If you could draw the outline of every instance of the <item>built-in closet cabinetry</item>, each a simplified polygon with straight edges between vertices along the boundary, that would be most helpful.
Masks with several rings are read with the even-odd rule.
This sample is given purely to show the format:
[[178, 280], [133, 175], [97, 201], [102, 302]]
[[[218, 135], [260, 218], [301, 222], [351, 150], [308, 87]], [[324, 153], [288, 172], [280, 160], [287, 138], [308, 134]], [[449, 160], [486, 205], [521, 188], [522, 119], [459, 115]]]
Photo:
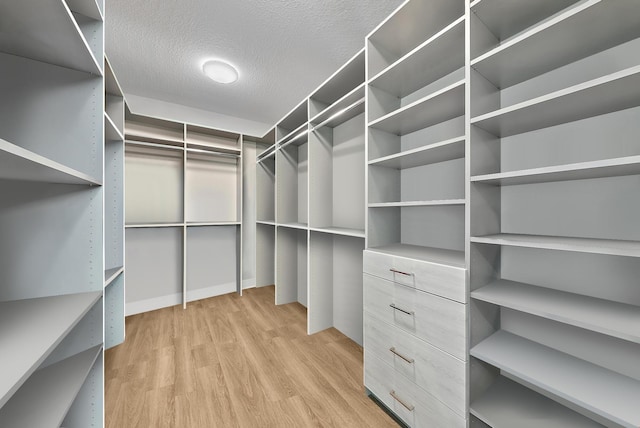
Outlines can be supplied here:
[[364, 244], [364, 86], [365, 64], [363, 50], [351, 59], [306, 99], [285, 116], [275, 127], [275, 145], [264, 148], [257, 158], [257, 231], [258, 237], [257, 286], [275, 283], [276, 304], [298, 302], [307, 307], [309, 334], [334, 326], [357, 342], [362, 344], [362, 286], [361, 267]]
[[[0, 427], [86, 427], [103, 425], [103, 348], [121, 340], [123, 321], [118, 313], [120, 303], [113, 284], [105, 286], [105, 278], [110, 276], [110, 268], [123, 266], [116, 253], [121, 249], [117, 223], [108, 231], [103, 228], [103, 219], [111, 216], [117, 222], [117, 207], [106, 207], [105, 200], [118, 192], [110, 162], [112, 141], [119, 139], [105, 125], [105, 85], [113, 91], [114, 76], [104, 63], [103, 1], [26, 1], [2, 3], [3, 28], [0, 32], [0, 180], [0, 315]], [[117, 110], [114, 104], [107, 103], [107, 109]]]
[[190, 301], [241, 290], [242, 278], [241, 256], [242, 180], [242, 135], [188, 124], [133, 114], [128, 111], [125, 122], [126, 140], [125, 160], [126, 216], [127, 315], [182, 303], [184, 307]]
[[470, 176], [470, 197], [471, 383], [470, 410], [473, 422], [494, 427], [583, 427], [587, 426], [640, 427], [640, 284], [640, 197], [640, 3], [636, 1], [521, 1], [505, 6], [505, 1], [479, 0], [470, 4]]
[[466, 72], [465, 64], [466, 6], [464, 0], [412, 1], [404, 3], [366, 38], [367, 76], [367, 247], [364, 253], [364, 380], [367, 390], [409, 426], [463, 427], [467, 425], [467, 302], [465, 240], [466, 197], [465, 174], [467, 134], [465, 126]]

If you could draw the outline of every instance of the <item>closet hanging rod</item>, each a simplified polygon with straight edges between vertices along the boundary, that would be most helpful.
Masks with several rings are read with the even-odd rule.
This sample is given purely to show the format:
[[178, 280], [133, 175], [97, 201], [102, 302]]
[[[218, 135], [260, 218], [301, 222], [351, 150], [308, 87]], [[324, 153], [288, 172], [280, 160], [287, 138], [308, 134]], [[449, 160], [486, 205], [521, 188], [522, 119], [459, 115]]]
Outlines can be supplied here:
[[222, 157], [235, 158], [239, 158], [241, 154], [235, 153], [231, 153], [219, 151], [200, 149], [191, 148], [187, 148], [186, 151], [189, 153], [204, 154], [214, 156]]
[[288, 141], [284, 143], [281, 143], [279, 147], [281, 149], [286, 147], [292, 143], [300, 139], [305, 136], [309, 133], [309, 130], [308, 129], [301, 132], [297, 135]]

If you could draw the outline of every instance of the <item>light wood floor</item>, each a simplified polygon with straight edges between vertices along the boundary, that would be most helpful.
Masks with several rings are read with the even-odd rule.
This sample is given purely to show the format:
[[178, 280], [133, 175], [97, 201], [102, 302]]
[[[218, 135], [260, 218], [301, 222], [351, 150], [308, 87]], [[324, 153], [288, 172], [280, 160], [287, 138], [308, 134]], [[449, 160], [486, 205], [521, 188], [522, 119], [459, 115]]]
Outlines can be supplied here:
[[190, 303], [186, 312], [179, 306], [128, 317], [126, 321], [126, 342], [105, 352], [105, 415], [107, 428], [210, 427], [397, 427], [390, 417], [366, 397], [362, 383], [362, 348], [336, 330], [330, 329], [311, 336], [306, 336], [306, 309], [298, 304], [274, 306], [274, 287], [246, 290], [243, 297], [232, 294]]

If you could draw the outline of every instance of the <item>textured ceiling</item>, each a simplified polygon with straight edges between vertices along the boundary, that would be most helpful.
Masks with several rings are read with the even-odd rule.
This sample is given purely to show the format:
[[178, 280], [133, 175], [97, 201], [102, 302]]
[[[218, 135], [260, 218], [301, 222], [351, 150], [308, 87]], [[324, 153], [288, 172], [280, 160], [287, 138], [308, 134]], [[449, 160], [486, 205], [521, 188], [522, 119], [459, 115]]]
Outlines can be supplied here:
[[[106, 50], [124, 92], [133, 99], [144, 97], [216, 113], [215, 117], [233, 116], [258, 125], [265, 132], [359, 50], [364, 46], [364, 37], [400, 4], [403, 0], [106, 0]], [[216, 84], [201, 73], [201, 63], [208, 58], [222, 58], [236, 65], [240, 73], [240, 81], [229, 85]], [[221, 123], [220, 128], [234, 128]], [[248, 132], [242, 129], [229, 129], [239, 132]]]

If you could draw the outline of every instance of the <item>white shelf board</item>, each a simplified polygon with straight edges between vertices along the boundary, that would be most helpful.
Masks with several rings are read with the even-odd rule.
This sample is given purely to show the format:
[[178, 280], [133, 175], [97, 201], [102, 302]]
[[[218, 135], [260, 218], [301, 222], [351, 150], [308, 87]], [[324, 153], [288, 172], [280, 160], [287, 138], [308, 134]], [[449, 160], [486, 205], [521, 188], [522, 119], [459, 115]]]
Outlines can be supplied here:
[[124, 94], [122, 90], [118, 80], [114, 73], [109, 61], [105, 55], [105, 74], [104, 72], [105, 90], [106, 94], [111, 95], [118, 97], [124, 97]]
[[450, 160], [464, 158], [465, 154], [465, 137], [462, 136], [425, 146], [375, 159], [368, 162], [369, 165], [373, 165], [397, 169], [405, 169], [448, 161]]
[[219, 221], [215, 222], [187, 222], [186, 225], [188, 227], [192, 227], [213, 226], [237, 226], [241, 225], [241, 223], [237, 221]]
[[383, 90], [400, 98], [404, 97], [448, 74], [464, 66], [465, 44], [465, 17], [462, 16], [439, 32], [411, 51], [372, 78], [369, 82], [370, 85]]
[[278, 143], [279, 147], [283, 147], [290, 144], [299, 145], [306, 143], [306, 137], [309, 131], [307, 122], [304, 123], [281, 139], [280, 139]]
[[120, 131], [106, 111], [104, 115], [105, 137], [106, 141], [124, 141], [124, 135]]
[[358, 99], [345, 107], [341, 108], [332, 109], [333, 114], [332, 114], [320, 122], [311, 129], [314, 130], [326, 126], [333, 128], [365, 112], [365, 100], [363, 96], [362, 98]]
[[503, 89], [585, 57], [589, 56], [640, 36], [640, 17], [635, 0], [606, 1], [596, 0], [585, 0], [503, 42], [496, 48], [480, 56], [471, 62], [472, 67], [499, 88]]
[[240, 148], [214, 144], [207, 144], [195, 143], [187, 141], [186, 145], [186, 149], [188, 152], [199, 153], [224, 154], [228, 154], [240, 156], [242, 152]]
[[147, 145], [163, 148], [184, 149], [184, 140], [156, 134], [140, 132], [128, 132], [125, 122], [125, 139], [127, 143], [139, 145]]
[[299, 223], [291, 222], [289, 223], [277, 223], [275, 224], [279, 227], [283, 227], [297, 229], [306, 230], [308, 229], [308, 225], [304, 223]]
[[74, 400], [86, 379], [91, 369], [101, 352], [101, 346], [96, 346], [59, 362], [39, 370], [35, 372], [5, 406], [0, 409], [0, 426], [7, 428], [35, 427], [42, 428], [58, 428], [63, 421]]
[[370, 208], [376, 208], [399, 207], [409, 207], [432, 206], [455, 205], [465, 205], [465, 199], [448, 199], [446, 200], [438, 200], [416, 201], [393, 202], [375, 203], [369, 203], [368, 206]]
[[[66, 3], [62, 0], [52, 0], [44, 2], [40, 0], [22, 0], [18, 1], [3, 1], [2, 16], [3, 21], [12, 25], [3, 25], [3, 30], [0, 34], [0, 51], [7, 53], [89, 73], [100, 76], [102, 75], [101, 67], [92, 52]], [[38, 13], [33, 12], [38, 9]]]
[[640, 395], [640, 381], [628, 377], [513, 334], [500, 330], [471, 349], [471, 355], [500, 369], [505, 375], [522, 381], [552, 396], [571, 403], [589, 413], [625, 427], [640, 427], [640, 407], [637, 402]]
[[310, 227], [309, 230], [316, 232], [352, 237], [363, 238], [365, 237], [365, 231], [360, 229], [345, 228], [339, 227], [324, 227], [318, 228], [314, 227]]
[[580, 428], [593, 428], [602, 427], [602, 425], [577, 413], [558, 403], [519, 384], [501, 376], [484, 393], [471, 404], [469, 412], [493, 428]]
[[257, 220], [256, 223], [259, 224], [275, 226], [277, 222], [273, 221]]
[[640, 307], [551, 289], [502, 279], [498, 279], [472, 292], [471, 297], [476, 299], [538, 316], [633, 342], [640, 343]]
[[0, 138], [0, 178], [4, 179], [32, 181], [67, 184], [92, 185], [101, 185], [100, 180], [78, 171], [63, 165], [4, 140]]
[[462, 80], [424, 97], [408, 105], [368, 123], [370, 127], [398, 135], [404, 135], [465, 114], [464, 112], [465, 82]]
[[121, 267], [117, 267], [105, 270], [105, 287], [109, 286], [123, 271], [124, 273], [124, 266], [119, 266]]
[[285, 138], [295, 133], [295, 130], [303, 126], [307, 122], [308, 118], [307, 100], [306, 98], [296, 106], [279, 121], [277, 123], [276, 127], [281, 128], [286, 131], [289, 131], [287, 135], [284, 136]]
[[633, 107], [640, 105], [640, 65], [567, 88], [488, 113], [471, 119], [471, 123], [499, 137], [504, 137], [608, 113]]
[[[367, 37], [370, 42], [399, 58], [413, 49], [430, 36], [425, 33], [431, 30], [434, 34], [442, 23], [452, 22], [460, 16], [464, 14], [465, 2], [446, 0], [432, 0], [428, 1], [406, 1], [374, 29]], [[421, 25], [416, 25], [417, 21]]]
[[82, 293], [12, 301], [0, 302], [0, 325], [2, 329], [0, 335], [0, 394], [0, 409], [2, 407], [91, 308], [102, 296], [101, 292]]
[[382, 246], [366, 248], [367, 250], [396, 256], [406, 258], [413, 259], [460, 268], [465, 268], [465, 258], [464, 251], [459, 251], [428, 247], [397, 243]]
[[601, 178], [640, 174], [640, 155], [621, 158], [600, 160], [555, 166], [483, 175], [471, 177], [472, 182], [484, 183], [503, 186], [563, 181]]
[[470, 7], [472, 13], [476, 15], [495, 36], [502, 40], [504, 40], [551, 16], [572, 4], [577, 2], [577, 0], [540, 0], [525, 2], [515, 2], [512, 0], [476, 0], [471, 2]]
[[476, 236], [470, 238], [471, 242], [478, 243], [545, 249], [600, 254], [625, 256], [634, 257], [640, 257], [640, 242], [634, 241], [581, 238], [549, 236], [517, 234], [494, 234], [496, 235]]
[[126, 223], [125, 228], [129, 229], [130, 228], [155, 228], [178, 227], [182, 227], [186, 224], [182, 223], [139, 223], [137, 224], [127, 224]]
[[70, 9], [75, 12], [82, 14], [95, 20], [99, 21], [103, 20], [103, 14], [96, 0], [65, 0]]

